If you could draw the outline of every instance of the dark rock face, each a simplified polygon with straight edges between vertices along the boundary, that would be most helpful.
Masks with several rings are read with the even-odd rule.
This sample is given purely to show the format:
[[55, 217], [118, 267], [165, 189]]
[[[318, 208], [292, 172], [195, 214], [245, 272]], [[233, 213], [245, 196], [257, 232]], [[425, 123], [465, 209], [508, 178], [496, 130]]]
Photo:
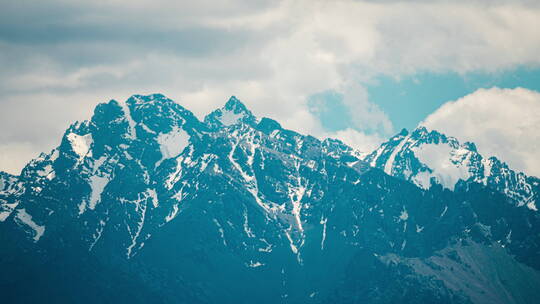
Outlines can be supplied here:
[[[234, 303], [533, 303], [540, 293], [540, 221], [534, 205], [538, 194], [538, 179], [514, 172], [496, 158], [484, 159], [470, 142], [461, 146], [456, 140], [421, 127], [410, 134], [404, 131], [366, 157], [337, 140], [320, 140], [282, 128], [278, 122], [267, 118], [257, 119], [235, 96], [200, 122], [192, 113], [160, 94], [145, 96], [133, 96], [124, 103], [113, 101], [97, 106], [92, 120], [74, 124], [66, 131], [58, 148], [30, 162], [18, 176], [0, 174], [0, 241], [2, 245], [0, 285], [6, 302], [51, 302]], [[447, 173], [434, 166], [445, 157], [459, 169]], [[446, 145], [447, 156], [427, 145]]]

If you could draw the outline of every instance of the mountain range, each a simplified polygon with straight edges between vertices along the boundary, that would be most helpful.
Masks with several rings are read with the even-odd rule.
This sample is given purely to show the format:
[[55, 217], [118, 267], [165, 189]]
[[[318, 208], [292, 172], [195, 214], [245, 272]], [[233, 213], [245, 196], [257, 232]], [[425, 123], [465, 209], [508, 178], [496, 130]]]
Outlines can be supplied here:
[[6, 303], [96, 303], [122, 302], [141, 303], [534, 303], [540, 296], [540, 218], [538, 210], [540, 179], [511, 169], [500, 159], [481, 155], [474, 145], [420, 126], [410, 132], [404, 130], [367, 155], [335, 139], [322, 140], [285, 129], [274, 119], [257, 117], [233, 95], [224, 106], [199, 120], [193, 113], [161, 94], [131, 96], [126, 102], [111, 101], [97, 105], [91, 120], [71, 124], [56, 148], [29, 162], [18, 176], [0, 172], [0, 290]]

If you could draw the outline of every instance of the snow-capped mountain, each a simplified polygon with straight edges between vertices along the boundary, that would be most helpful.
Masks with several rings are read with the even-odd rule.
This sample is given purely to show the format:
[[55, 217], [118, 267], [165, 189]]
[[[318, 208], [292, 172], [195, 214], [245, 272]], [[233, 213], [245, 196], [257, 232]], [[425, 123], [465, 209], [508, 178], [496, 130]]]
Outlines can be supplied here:
[[494, 157], [484, 157], [479, 154], [474, 143], [467, 142], [462, 144], [455, 138], [446, 136], [434, 130], [428, 130], [421, 125], [410, 133], [404, 130], [382, 145], [364, 159], [372, 166], [382, 169], [387, 174], [407, 180], [424, 189], [429, 189], [434, 182], [448, 189], [453, 190], [459, 182], [472, 182], [482, 184], [503, 193], [514, 200], [518, 206], [526, 206], [532, 210], [537, 211], [536, 203], [540, 190], [540, 180], [535, 177], [530, 177], [522, 173], [511, 170], [505, 163]]
[[[73, 124], [64, 135], [58, 148], [31, 161], [18, 176], [0, 175], [0, 241], [4, 249], [0, 257], [0, 285], [8, 302], [41, 302], [45, 296], [51, 302], [232, 303], [419, 303], [528, 303], [540, 295], [540, 218], [535, 209], [536, 179], [512, 171], [496, 159], [483, 160], [471, 144], [461, 145], [454, 139], [422, 129], [395, 137], [367, 157], [337, 140], [321, 140], [282, 128], [278, 122], [268, 118], [256, 118], [235, 96], [200, 122], [191, 112], [162, 95], [136, 95], [123, 102], [112, 101], [98, 105], [91, 120]], [[433, 143], [449, 145], [448, 156], [428, 146]], [[447, 166], [445, 156], [457, 170]]]

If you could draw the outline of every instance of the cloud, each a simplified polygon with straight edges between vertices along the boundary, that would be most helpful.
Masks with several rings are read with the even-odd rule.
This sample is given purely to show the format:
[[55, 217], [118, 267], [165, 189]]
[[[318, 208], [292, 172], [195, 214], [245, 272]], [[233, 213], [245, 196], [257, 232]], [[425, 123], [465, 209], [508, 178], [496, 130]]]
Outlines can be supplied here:
[[35, 152], [38, 147], [35, 147], [32, 143], [16, 142], [15, 143], [5, 144], [0, 144], [0, 165], [3, 171], [8, 172], [14, 174], [19, 174], [21, 169], [25, 166], [28, 161], [38, 156]]
[[346, 144], [354, 148], [363, 153], [368, 153], [376, 149], [384, 139], [374, 133], [369, 135], [351, 128], [345, 129], [334, 132], [330, 132], [326, 133], [323, 137], [330, 138], [335, 138], [340, 140]]
[[[310, 109], [309, 96], [330, 90], [343, 96], [343, 104], [352, 117], [350, 126], [343, 128], [384, 137], [393, 132], [394, 127], [384, 112], [369, 100], [365, 87], [377, 76], [383, 74], [395, 77], [422, 72], [457, 72], [502, 70], [521, 65], [539, 65], [540, 37], [535, 29], [540, 28], [540, 7], [527, 2], [481, 1], [417, 1], [411, 2], [389, 1], [229, 1], [220, 6], [211, 1], [76, 1], [54, 0], [49, 1], [14, 1], [1, 4], [0, 19], [0, 138], [5, 145], [13, 147], [31, 142], [36, 155], [53, 147], [70, 121], [90, 118], [95, 103], [112, 99], [126, 99], [130, 94], [161, 92], [195, 112], [200, 117], [224, 103], [231, 94], [240, 97], [258, 116], [268, 116], [278, 120], [286, 127], [321, 137], [330, 132]], [[25, 124], [13, 118], [25, 118]], [[0, 162], [0, 169], [7, 166]]]
[[428, 116], [422, 124], [429, 128], [434, 129], [455, 137], [462, 141], [471, 141], [476, 143], [479, 152], [485, 156], [494, 156], [506, 162], [510, 167], [534, 176], [540, 176], [540, 160], [537, 155], [540, 150], [540, 93], [522, 88], [508, 89], [494, 88], [490, 89], [481, 89], [460, 99], [446, 103], [432, 114]]

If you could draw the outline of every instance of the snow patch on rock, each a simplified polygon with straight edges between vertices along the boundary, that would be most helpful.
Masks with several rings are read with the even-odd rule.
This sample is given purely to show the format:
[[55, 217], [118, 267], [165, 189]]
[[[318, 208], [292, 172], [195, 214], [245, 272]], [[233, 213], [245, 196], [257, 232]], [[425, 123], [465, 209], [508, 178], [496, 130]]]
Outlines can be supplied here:
[[132, 119], [131, 115], [130, 110], [126, 102], [120, 102], [120, 105], [124, 114], [125, 119], [128, 123], [129, 130], [128, 131], [128, 135], [127, 137], [131, 139], [135, 139], [136, 137], [136, 130], [135, 125], [136, 127], [136, 122]]
[[93, 142], [92, 134], [80, 135], [74, 133], [70, 133], [66, 136], [71, 145], [73, 152], [75, 152], [79, 157], [79, 159], [83, 159], [85, 156], [89, 155], [91, 146]]
[[89, 209], [94, 210], [98, 202], [99, 203], [100, 202], [102, 193], [109, 181], [109, 177], [107, 176], [102, 177], [100, 176], [95, 175], [89, 178], [91, 190], [88, 206]]
[[410, 138], [410, 134], [405, 137], [402, 140], [398, 145], [392, 152], [387, 161], [384, 168], [384, 172], [387, 174], [391, 175], [392, 173], [393, 165], [396, 155], [402, 150], [404, 146]]
[[[453, 156], [462, 156], [460, 151], [454, 149], [447, 144], [426, 144], [414, 149], [413, 151], [418, 160], [432, 170], [430, 177], [435, 177], [442, 186], [453, 191], [456, 184], [459, 180], [466, 180], [471, 176], [467, 166], [453, 160]], [[418, 181], [423, 188], [426, 188], [427, 182], [427, 176], [422, 176]]]
[[31, 215], [27, 213], [25, 209], [24, 208], [22, 209], [18, 209], [16, 215], [15, 219], [18, 224], [22, 224], [27, 226], [31, 228], [34, 232], [34, 236], [33, 238], [34, 242], [37, 242], [43, 235], [45, 231], [45, 226], [41, 226], [35, 223], [33, 220]]
[[221, 123], [225, 126], [229, 126], [232, 125], [237, 124], [240, 119], [244, 117], [245, 113], [241, 112], [242, 113], [234, 113], [233, 111], [227, 110], [223, 110], [221, 115], [219, 119]]
[[162, 159], [156, 163], [156, 168], [164, 160], [178, 156], [189, 144], [190, 137], [188, 133], [181, 128], [175, 126], [169, 133], [162, 133], [158, 136], [157, 141], [159, 143], [162, 156]]

